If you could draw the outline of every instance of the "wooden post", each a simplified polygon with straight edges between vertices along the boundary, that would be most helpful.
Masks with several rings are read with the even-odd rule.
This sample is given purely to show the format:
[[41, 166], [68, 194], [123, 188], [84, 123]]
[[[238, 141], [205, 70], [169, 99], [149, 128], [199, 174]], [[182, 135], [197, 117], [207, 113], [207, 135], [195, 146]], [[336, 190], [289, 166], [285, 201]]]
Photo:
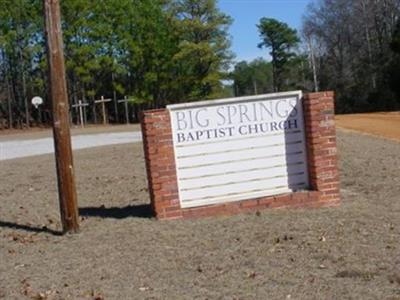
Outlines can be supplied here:
[[97, 114], [95, 102], [95, 98], [96, 97], [92, 96], [93, 108], [93, 112], [94, 124], [97, 124]]
[[[84, 124], [87, 124], [87, 116], [86, 109], [87, 108], [83, 109], [83, 113], [84, 119], [83, 117], [84, 121]], [[84, 106], [89, 106], [89, 104], [88, 103], [84, 103], [87, 104]]]
[[78, 102], [79, 107], [80, 119], [81, 126], [83, 129], [84, 125], [83, 112], [82, 102], [80, 99]]
[[65, 75], [65, 70], [63, 48], [62, 32], [60, 20], [60, 11], [59, 0], [43, 0], [45, 19], [45, 27], [47, 43], [47, 52], [48, 60], [50, 85], [49, 92], [52, 103], [54, 144], [58, 181], [58, 185], [61, 219], [64, 233], [69, 232], [78, 232], [79, 228], [78, 218], [77, 195], [75, 186], [73, 162], [68, 112], [69, 112]]
[[129, 100], [126, 95], [125, 97], [124, 95], [124, 99], [120, 99], [119, 98], [118, 103], [124, 103], [125, 113], [125, 119], [127, 126], [129, 123], [129, 115], [128, 104]]
[[101, 103], [102, 105], [103, 122], [103, 125], [106, 125], [107, 123], [106, 113], [105, 104], [106, 102], [110, 102], [112, 100], [110, 99], [105, 99], [102, 95], [100, 100], [95, 100], [95, 103]]
[[75, 104], [71, 106], [79, 109], [80, 123], [81, 127], [84, 128], [84, 125], [86, 121], [86, 106], [90, 105], [89, 104], [85, 102], [82, 102], [82, 100], [78, 100], [78, 104]]

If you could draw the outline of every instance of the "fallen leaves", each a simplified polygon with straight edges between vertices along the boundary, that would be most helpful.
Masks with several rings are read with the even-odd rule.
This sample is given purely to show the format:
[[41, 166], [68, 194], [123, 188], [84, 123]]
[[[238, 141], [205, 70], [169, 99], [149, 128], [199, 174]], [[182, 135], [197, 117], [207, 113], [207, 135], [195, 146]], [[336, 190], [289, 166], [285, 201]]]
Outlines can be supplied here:
[[274, 244], [278, 244], [282, 241], [286, 241], [284, 242], [291, 241], [295, 238], [293, 236], [285, 234], [282, 238], [280, 237], [275, 238], [274, 242], [276, 243]]
[[83, 296], [83, 297], [92, 299], [93, 300], [103, 300], [105, 299], [103, 295], [101, 293], [97, 292], [96, 293], [94, 289], [91, 289], [91, 290], [84, 293]]
[[25, 264], [18, 264], [20, 265], [16, 265], [14, 268], [15, 270], [28, 266]]
[[141, 286], [143, 287], [139, 287], [139, 290], [143, 292], [151, 290], [152, 289], [148, 286]]
[[361, 278], [368, 281], [372, 279], [379, 273], [375, 272], [358, 270], [345, 270], [337, 273], [336, 273], [335, 277], [340, 278]]
[[389, 276], [388, 275], [389, 282], [393, 284], [396, 283], [400, 285], [400, 274], [394, 274]]
[[48, 291], [36, 293], [35, 295], [31, 297], [34, 300], [49, 300], [54, 298], [54, 297], [58, 292], [54, 290], [48, 290]]
[[23, 244], [28, 244], [33, 243], [37, 241], [34, 234], [30, 235], [26, 235], [15, 233], [11, 233], [7, 235], [8, 240], [16, 242]]
[[325, 232], [322, 232], [319, 236], [318, 240], [321, 242], [326, 242], [327, 240], [326, 235], [327, 237], [327, 231], [323, 231]]
[[57, 294], [59, 294], [58, 290], [50, 289], [44, 292], [35, 292], [32, 288], [30, 284], [25, 280], [23, 280], [23, 283], [22, 294], [34, 300], [50, 300], [54, 299]]

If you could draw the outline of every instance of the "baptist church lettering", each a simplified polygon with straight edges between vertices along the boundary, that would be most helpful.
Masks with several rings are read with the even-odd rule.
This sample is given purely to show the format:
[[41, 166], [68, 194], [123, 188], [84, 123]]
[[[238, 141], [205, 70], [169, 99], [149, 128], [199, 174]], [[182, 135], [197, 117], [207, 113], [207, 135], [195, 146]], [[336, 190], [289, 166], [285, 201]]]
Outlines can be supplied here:
[[196, 141], [205, 141], [214, 139], [238, 136], [245, 136], [270, 132], [297, 129], [299, 125], [297, 118], [298, 116], [298, 101], [294, 98], [284, 99], [235, 104], [220, 105], [188, 109], [173, 112], [176, 131], [175, 139], [177, 143], [191, 142]]

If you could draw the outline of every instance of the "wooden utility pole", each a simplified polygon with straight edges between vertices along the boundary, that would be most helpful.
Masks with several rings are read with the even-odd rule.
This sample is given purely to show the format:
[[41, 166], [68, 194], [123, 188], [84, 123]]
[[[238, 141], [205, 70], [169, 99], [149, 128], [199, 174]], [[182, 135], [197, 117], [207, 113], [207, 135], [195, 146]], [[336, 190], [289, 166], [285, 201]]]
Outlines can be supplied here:
[[60, 18], [60, 11], [59, 0], [43, 0], [45, 19], [45, 27], [47, 43], [47, 53], [48, 59], [50, 87], [49, 90], [52, 103], [54, 144], [58, 181], [58, 185], [61, 219], [64, 233], [69, 232], [78, 232], [79, 228], [78, 218], [77, 197], [75, 183], [70, 131], [69, 122], [69, 109], [66, 85], [62, 33]]

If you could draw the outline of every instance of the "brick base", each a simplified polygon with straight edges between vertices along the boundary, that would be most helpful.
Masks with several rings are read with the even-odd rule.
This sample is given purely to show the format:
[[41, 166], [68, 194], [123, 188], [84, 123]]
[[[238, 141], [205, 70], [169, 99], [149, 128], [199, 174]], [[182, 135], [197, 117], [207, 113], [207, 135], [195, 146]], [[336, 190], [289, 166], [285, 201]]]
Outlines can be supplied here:
[[166, 109], [146, 111], [141, 114], [141, 121], [144, 150], [151, 204], [155, 216], [159, 219], [176, 219], [235, 214], [242, 212], [256, 211], [266, 208], [302, 208], [336, 206], [340, 204], [340, 189], [336, 151], [336, 136], [334, 118], [334, 92], [329, 92], [305, 94], [303, 100], [304, 117], [310, 186], [310, 191], [293, 193], [206, 206], [191, 208], [181, 208], [179, 200], [171, 126], [169, 113]]

